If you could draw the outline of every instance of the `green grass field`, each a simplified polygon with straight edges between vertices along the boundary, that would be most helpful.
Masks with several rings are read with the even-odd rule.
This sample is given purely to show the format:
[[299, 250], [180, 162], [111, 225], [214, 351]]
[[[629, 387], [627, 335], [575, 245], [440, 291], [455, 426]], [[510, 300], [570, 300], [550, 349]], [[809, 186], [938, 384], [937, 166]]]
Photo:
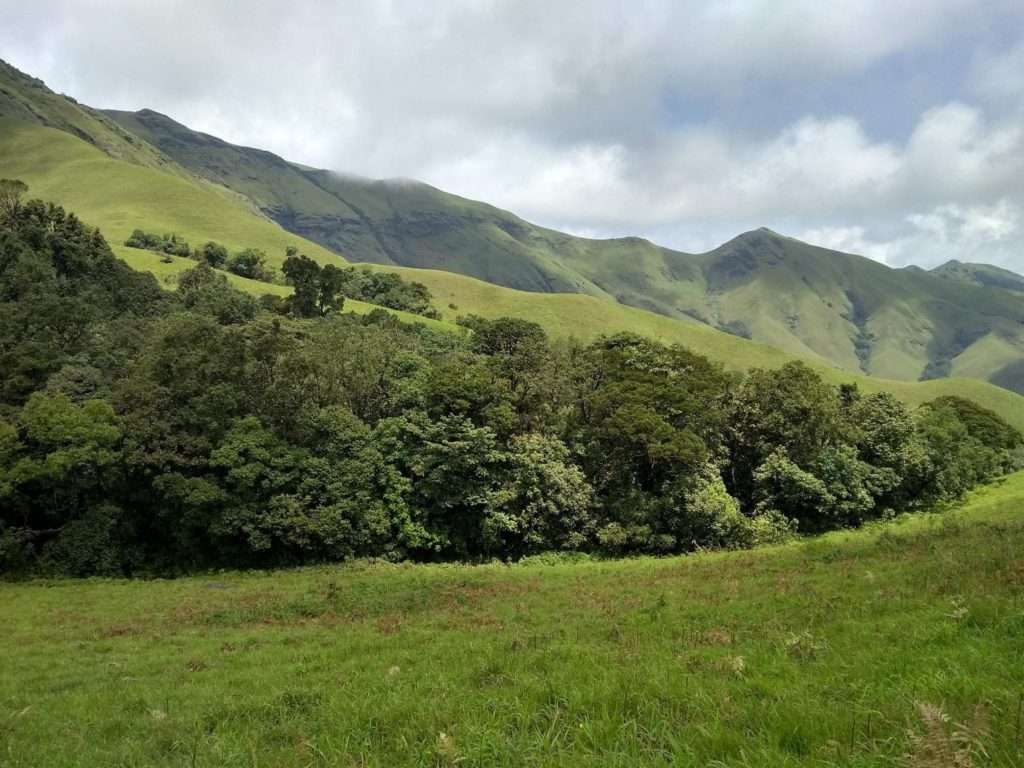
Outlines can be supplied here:
[[[1024, 765], [1024, 472], [976, 493], [958, 509], [756, 551], [620, 561], [466, 566], [355, 564], [271, 573], [219, 573], [171, 581], [43, 581], [1, 585], [4, 630], [0, 648], [0, 762], [13, 766], [390, 766], [403, 765], [775, 766]], [[927, 761], [929, 751], [959, 747], [972, 751], [971, 762]]]

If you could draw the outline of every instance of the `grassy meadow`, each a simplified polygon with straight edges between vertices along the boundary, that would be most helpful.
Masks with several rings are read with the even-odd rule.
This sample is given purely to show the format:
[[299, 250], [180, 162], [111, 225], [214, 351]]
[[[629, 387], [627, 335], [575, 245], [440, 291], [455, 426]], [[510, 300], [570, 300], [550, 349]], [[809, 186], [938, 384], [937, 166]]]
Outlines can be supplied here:
[[0, 648], [0, 763], [13, 766], [393, 766], [397, 765], [1020, 766], [1024, 758], [1024, 472], [979, 491], [953, 510], [760, 550], [657, 559], [447, 566], [358, 564], [268, 573], [217, 573], [171, 581], [40, 581], [2, 585], [4, 630]]

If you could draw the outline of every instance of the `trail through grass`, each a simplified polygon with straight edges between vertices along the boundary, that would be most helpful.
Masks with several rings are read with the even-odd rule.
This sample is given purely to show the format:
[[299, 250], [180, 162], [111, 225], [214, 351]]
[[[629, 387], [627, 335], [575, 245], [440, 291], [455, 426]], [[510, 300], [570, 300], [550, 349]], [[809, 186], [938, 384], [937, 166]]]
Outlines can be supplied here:
[[171, 581], [50, 581], [0, 585], [4, 605], [0, 663], [0, 762], [15, 766], [624, 765], [870, 766], [926, 764], [927, 750], [959, 745], [974, 765], [1024, 765], [1021, 703], [1024, 681], [1024, 473], [978, 492], [958, 510], [752, 552], [714, 553], [680, 558], [469, 566], [355, 564], [260, 574], [222, 573]]

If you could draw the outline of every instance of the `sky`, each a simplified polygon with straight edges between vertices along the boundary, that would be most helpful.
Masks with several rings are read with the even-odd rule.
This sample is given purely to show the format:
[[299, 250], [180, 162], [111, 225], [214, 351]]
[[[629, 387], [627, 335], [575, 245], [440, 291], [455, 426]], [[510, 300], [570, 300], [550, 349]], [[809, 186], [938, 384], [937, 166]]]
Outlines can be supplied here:
[[207, 0], [0, 0], [0, 57], [92, 107], [124, 109], [154, 108], [195, 129], [313, 166], [378, 178], [413, 177], [462, 196], [490, 202], [540, 224], [591, 237], [638, 235], [682, 251], [705, 251], [743, 231], [765, 226], [788, 235], [899, 266], [914, 263], [928, 267], [953, 259], [990, 262], [1024, 273], [1024, 0], [498, 0]]

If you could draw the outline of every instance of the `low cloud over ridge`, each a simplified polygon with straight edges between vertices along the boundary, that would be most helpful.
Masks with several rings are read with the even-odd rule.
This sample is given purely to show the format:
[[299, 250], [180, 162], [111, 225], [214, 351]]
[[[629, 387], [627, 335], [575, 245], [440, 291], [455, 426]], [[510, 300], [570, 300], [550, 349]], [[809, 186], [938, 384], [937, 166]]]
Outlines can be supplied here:
[[0, 6], [0, 57], [99, 108], [155, 108], [197, 129], [309, 164], [376, 177], [405, 176], [499, 205], [540, 223], [598, 236], [637, 234], [680, 249], [701, 250], [757, 225], [896, 264], [984, 260], [1024, 272], [1024, 94], [1017, 65], [1024, 60], [1024, 6], [1009, 0], [909, 0], [897, 4], [872, 0], [828, 6], [806, 0], [787, 2], [531, 2], [371, 2], [344, 4], [297, 0], [283, 12], [279, 3], [103, 0], [86, 5], [68, 0], [43, 0]]

